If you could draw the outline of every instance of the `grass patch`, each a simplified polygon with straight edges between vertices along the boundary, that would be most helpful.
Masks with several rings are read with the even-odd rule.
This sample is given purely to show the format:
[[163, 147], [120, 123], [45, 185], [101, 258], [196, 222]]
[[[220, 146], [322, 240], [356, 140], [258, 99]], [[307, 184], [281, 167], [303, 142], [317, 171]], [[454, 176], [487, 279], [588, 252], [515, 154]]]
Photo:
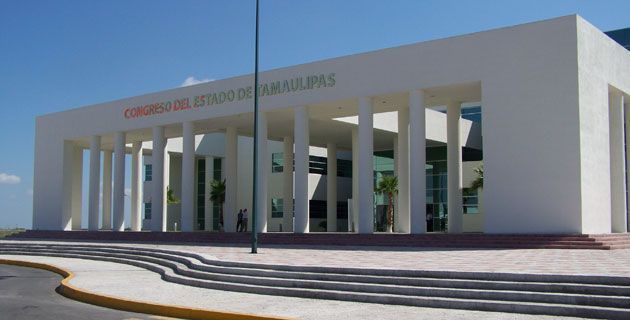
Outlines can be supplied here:
[[4, 238], [11, 235], [25, 231], [25, 229], [17, 228], [19, 229], [0, 229], [0, 238]]

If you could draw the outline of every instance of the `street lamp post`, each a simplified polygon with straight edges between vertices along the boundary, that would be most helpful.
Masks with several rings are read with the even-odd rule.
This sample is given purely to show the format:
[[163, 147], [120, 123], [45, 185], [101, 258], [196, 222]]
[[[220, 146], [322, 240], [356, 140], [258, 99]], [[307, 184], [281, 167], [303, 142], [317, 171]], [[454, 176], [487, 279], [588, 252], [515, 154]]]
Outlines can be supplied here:
[[257, 196], [258, 165], [258, 157], [260, 156], [258, 153], [258, 53], [259, 31], [259, 0], [256, 0], [255, 27], [255, 53], [254, 76], [254, 143], [254, 152], [253, 175], [253, 192], [252, 215], [252, 227], [251, 250], [251, 254], [256, 254], [258, 245], [257, 224], [257, 200], [258, 194]]

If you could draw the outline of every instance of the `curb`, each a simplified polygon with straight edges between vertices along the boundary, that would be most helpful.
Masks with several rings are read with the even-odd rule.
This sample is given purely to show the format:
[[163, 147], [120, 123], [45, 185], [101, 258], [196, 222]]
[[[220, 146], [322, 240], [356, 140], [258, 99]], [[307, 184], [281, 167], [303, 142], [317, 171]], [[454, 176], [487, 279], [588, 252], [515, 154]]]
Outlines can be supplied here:
[[68, 283], [75, 277], [72, 272], [53, 265], [42, 263], [18, 260], [0, 259], [0, 264], [36, 268], [50, 271], [59, 274], [64, 278], [61, 282], [58, 288], [59, 293], [68, 298], [83, 302], [108, 308], [140, 313], [151, 314], [162, 316], [186, 319], [199, 320], [203, 319], [232, 320], [287, 320], [292, 318], [287, 318], [238, 313], [192, 308], [178, 306], [158, 304], [120, 298], [106, 295], [98, 294], [80, 289]]

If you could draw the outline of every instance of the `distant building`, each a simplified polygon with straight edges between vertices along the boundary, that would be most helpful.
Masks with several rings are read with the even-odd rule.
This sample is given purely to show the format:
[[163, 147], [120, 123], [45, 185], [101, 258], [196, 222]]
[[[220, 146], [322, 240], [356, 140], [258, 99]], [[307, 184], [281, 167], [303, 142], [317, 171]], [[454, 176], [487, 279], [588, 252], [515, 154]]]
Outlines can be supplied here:
[[605, 32], [605, 34], [620, 44], [627, 49], [630, 50], [630, 28], [624, 28], [626, 29], [622, 29]]

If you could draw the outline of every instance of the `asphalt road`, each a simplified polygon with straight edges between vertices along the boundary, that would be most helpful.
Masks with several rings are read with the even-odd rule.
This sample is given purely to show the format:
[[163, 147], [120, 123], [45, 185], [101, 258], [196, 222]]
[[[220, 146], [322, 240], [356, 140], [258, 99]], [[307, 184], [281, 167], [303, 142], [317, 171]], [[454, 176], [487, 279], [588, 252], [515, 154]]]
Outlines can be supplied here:
[[173, 319], [162, 317], [121, 311], [87, 304], [63, 297], [55, 291], [61, 280], [60, 276], [51, 272], [38, 269], [5, 265], [0, 265], [0, 320], [33, 319], [55, 320], [94, 319], [112, 320], [159, 319]]

